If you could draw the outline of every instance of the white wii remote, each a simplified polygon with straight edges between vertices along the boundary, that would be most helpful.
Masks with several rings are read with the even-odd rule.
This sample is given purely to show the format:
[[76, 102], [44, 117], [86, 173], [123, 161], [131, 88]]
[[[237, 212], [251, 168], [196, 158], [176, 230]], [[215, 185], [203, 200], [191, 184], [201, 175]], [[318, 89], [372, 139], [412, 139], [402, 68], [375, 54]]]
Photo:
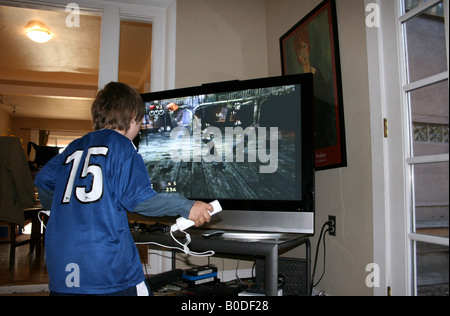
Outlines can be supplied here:
[[[191, 220], [181, 217], [176, 220], [176, 223], [171, 226], [171, 231], [174, 232], [178, 230], [183, 231], [195, 225], [195, 223]], [[211, 216], [214, 215], [219, 212], [222, 211], [222, 208], [219, 202], [220, 201], [215, 200], [209, 204], [212, 205], [214, 211], [210, 213]]]

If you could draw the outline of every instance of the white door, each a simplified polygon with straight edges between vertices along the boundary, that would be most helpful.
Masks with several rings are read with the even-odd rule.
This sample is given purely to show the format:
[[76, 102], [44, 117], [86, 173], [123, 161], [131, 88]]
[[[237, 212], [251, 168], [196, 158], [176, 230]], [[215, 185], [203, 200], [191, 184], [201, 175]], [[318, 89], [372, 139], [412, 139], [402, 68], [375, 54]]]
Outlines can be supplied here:
[[371, 113], [374, 190], [374, 258], [380, 266], [383, 276], [380, 287], [374, 291], [379, 295], [427, 295], [431, 289], [439, 291], [441, 284], [448, 289], [449, 176], [448, 41], [448, 0], [395, 0], [376, 2], [380, 23], [367, 29], [369, 72], [371, 83]]

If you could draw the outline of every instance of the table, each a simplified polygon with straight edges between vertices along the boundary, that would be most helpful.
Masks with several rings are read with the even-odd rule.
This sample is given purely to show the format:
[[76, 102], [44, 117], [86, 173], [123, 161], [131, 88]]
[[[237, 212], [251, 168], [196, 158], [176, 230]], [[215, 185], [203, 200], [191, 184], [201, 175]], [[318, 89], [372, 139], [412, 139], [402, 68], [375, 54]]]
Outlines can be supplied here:
[[[186, 231], [191, 235], [190, 250], [200, 252], [211, 250], [218, 254], [237, 255], [242, 255], [258, 257], [264, 257], [266, 263], [265, 267], [266, 295], [271, 296], [276, 296], [278, 292], [278, 260], [280, 252], [288, 250], [304, 244], [306, 245], [306, 252], [307, 270], [309, 274], [311, 270], [311, 247], [309, 239], [309, 235], [299, 234], [257, 233], [253, 233], [233, 231], [226, 231], [223, 235], [214, 237], [207, 239], [201, 236], [205, 229], [190, 229]], [[135, 242], [154, 242], [169, 246], [178, 246], [168, 233], [155, 232], [153, 233], [141, 233], [131, 232]], [[174, 235], [181, 243], [184, 235]], [[307, 282], [308, 291], [310, 291], [310, 274]], [[173, 270], [175, 268], [175, 261], [173, 256], [172, 263]]]

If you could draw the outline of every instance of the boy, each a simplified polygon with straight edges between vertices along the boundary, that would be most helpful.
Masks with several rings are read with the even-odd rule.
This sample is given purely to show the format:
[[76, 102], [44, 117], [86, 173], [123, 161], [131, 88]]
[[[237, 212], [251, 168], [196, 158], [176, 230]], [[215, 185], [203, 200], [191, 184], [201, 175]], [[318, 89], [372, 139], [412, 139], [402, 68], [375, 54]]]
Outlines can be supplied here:
[[102, 295], [138, 295], [142, 292], [149, 294], [139, 257], [129, 229], [126, 210], [148, 216], [175, 216], [179, 215], [192, 220], [199, 226], [210, 221], [210, 213], [214, 210], [209, 204], [197, 201], [191, 201], [179, 195], [159, 195], [151, 189], [150, 181], [143, 161], [132, 142], [138, 133], [145, 110], [142, 99], [134, 89], [122, 83], [111, 82], [98, 93], [91, 109], [93, 120], [94, 131], [71, 143], [64, 152], [48, 162], [38, 174], [35, 181], [43, 207], [51, 211], [46, 233], [46, 257], [51, 295], [95, 294]]

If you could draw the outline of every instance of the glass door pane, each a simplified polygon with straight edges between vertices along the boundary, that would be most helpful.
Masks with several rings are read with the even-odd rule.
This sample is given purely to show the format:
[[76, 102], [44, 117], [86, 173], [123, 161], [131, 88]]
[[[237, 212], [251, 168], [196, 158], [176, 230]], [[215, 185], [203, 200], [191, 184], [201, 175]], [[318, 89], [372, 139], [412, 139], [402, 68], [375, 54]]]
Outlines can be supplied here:
[[437, 11], [443, 5], [440, 4], [409, 20], [405, 24], [406, 33], [407, 53], [408, 79], [410, 83], [421, 79], [447, 71], [447, 63], [445, 29], [445, 21], [443, 17], [432, 13]]
[[449, 153], [449, 91], [448, 80], [447, 80], [415, 90], [410, 93], [411, 117], [413, 128], [413, 156], [419, 156], [443, 154]]
[[414, 181], [415, 229], [414, 233], [444, 237], [449, 237], [449, 162], [437, 163], [422, 164], [414, 166]]
[[[407, 12], [416, 8], [420, 5], [429, 1], [430, 0], [405, 0], [404, 3], [404, 11]], [[431, 8], [426, 11], [428, 14], [440, 16], [444, 16], [444, 7], [442, 1], [441, 3]]]
[[420, 242], [416, 242], [416, 270], [417, 296], [449, 296], [449, 247]]

